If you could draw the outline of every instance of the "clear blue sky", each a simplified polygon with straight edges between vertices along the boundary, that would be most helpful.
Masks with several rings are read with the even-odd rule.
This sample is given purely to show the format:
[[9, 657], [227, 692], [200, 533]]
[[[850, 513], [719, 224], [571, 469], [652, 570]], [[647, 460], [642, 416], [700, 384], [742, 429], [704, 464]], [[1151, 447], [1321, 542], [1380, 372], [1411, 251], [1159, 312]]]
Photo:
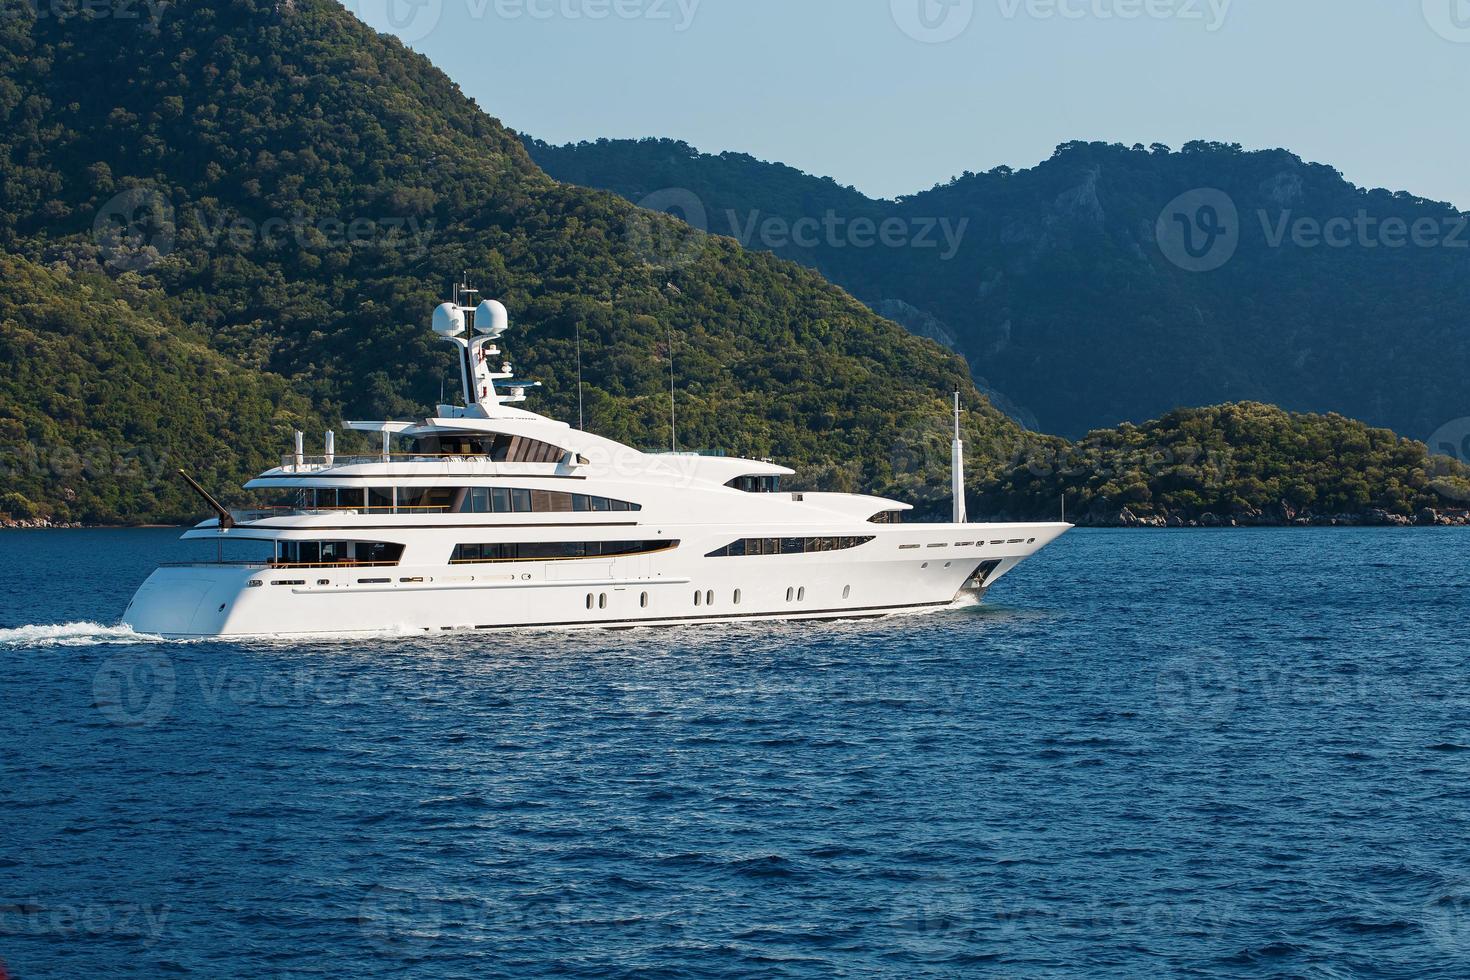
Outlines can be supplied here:
[[1290, 149], [1310, 160], [1331, 164], [1356, 183], [1409, 191], [1470, 209], [1470, 129], [1462, 122], [1470, 80], [1470, 0], [342, 0], [347, 7], [381, 30], [392, 30], [430, 58], [491, 113], [515, 129], [555, 143], [601, 137], [661, 136], [682, 139], [705, 151], [738, 150], [834, 178], [878, 197], [918, 191], [965, 170], [1032, 166], [1068, 139], [1181, 144], [1195, 138]]

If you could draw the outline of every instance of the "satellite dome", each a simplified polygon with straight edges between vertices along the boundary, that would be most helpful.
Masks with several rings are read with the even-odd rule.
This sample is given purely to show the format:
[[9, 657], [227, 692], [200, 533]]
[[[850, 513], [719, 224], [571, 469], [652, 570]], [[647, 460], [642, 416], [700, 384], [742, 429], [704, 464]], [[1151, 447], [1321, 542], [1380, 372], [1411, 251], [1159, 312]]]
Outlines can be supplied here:
[[481, 302], [475, 311], [475, 328], [476, 332], [487, 335], [492, 339], [498, 338], [508, 330], [508, 312], [504, 304], [496, 300], [487, 299]]
[[432, 319], [432, 330], [443, 337], [450, 338], [460, 336], [465, 330], [465, 319], [463, 313], [455, 304], [446, 302], [435, 309]]

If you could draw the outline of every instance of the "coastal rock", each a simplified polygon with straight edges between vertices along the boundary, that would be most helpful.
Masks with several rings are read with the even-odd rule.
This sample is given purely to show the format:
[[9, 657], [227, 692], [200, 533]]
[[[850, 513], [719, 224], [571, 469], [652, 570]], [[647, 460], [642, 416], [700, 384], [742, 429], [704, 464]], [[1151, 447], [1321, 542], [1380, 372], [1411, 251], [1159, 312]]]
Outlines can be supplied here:
[[45, 518], [35, 518], [33, 519], [24, 519], [0, 521], [0, 529], [53, 529], [76, 528], [82, 527], [81, 523], [73, 522], [55, 521]]
[[1416, 513], [1415, 523], [1421, 526], [1433, 526], [1439, 524], [1439, 515], [1434, 509], [1425, 507]]
[[1408, 526], [1412, 523], [1407, 517], [1390, 513], [1381, 509], [1372, 509], [1363, 516], [1362, 523], [1367, 526]]

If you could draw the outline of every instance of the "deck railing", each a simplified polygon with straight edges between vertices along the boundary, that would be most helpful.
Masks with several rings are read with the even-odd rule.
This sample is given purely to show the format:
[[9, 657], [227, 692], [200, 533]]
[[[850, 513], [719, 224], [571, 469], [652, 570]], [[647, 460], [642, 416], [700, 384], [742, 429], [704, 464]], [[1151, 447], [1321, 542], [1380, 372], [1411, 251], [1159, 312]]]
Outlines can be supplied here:
[[454, 512], [450, 506], [368, 506], [356, 505], [316, 506], [275, 505], [267, 507], [232, 511], [231, 515], [237, 523], [241, 524], [282, 517], [307, 516], [314, 514], [333, 514], [354, 513], [391, 515], [395, 514], [418, 515], [448, 514]]
[[397, 567], [400, 562], [376, 562], [360, 561], [313, 563], [295, 563], [276, 561], [268, 559], [218, 559], [159, 563], [159, 567], [179, 568], [228, 566], [233, 567], [289, 570], [294, 569], [347, 569]]
[[[397, 462], [426, 462], [455, 461], [512, 463], [512, 460], [496, 460], [488, 453], [409, 453], [337, 454], [329, 459], [324, 455], [302, 455], [299, 460], [293, 452], [282, 455], [282, 467], [287, 469], [304, 468], [323, 468], [329, 466], [366, 465]], [[534, 464], [522, 462], [516, 465], [556, 465], [560, 463], [560, 459]]]

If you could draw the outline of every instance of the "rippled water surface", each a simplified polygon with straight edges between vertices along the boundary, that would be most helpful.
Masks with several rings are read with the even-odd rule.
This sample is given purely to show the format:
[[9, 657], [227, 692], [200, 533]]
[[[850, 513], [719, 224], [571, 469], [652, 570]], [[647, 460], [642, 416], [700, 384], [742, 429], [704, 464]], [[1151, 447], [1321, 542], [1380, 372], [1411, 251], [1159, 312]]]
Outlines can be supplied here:
[[953, 975], [1470, 976], [1470, 532], [1428, 529], [1073, 533], [1003, 582], [987, 606], [867, 623], [311, 643], [166, 643], [108, 628], [154, 562], [189, 554], [171, 530], [0, 533], [0, 813], [0, 960], [13, 978], [112, 976], [709, 976]]

